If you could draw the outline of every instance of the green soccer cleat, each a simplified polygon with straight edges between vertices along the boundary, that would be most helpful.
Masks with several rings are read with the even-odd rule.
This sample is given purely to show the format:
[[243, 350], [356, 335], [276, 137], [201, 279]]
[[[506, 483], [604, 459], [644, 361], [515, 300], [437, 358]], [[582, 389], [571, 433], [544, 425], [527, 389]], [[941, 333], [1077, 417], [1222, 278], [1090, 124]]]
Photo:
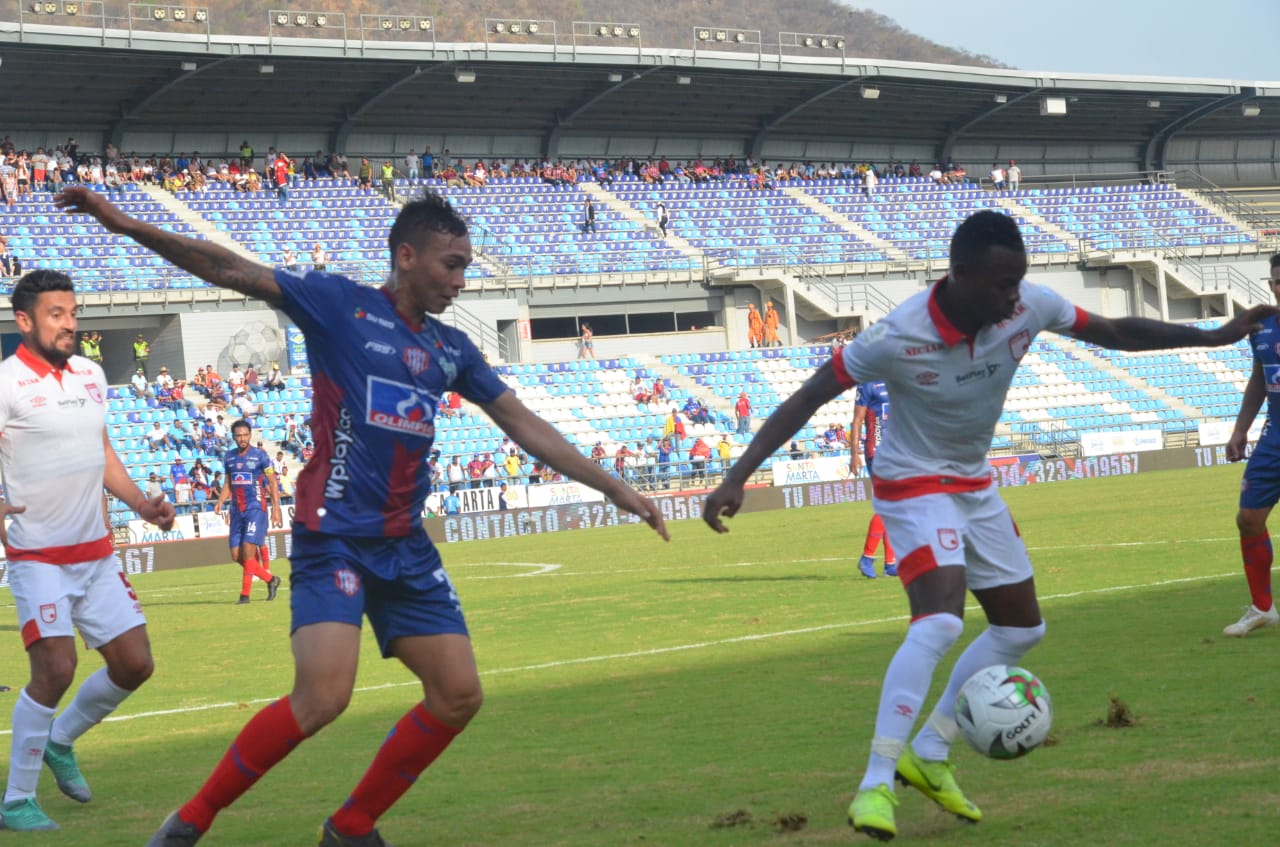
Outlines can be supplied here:
[[897, 833], [894, 810], [899, 801], [890, 786], [883, 783], [872, 788], [858, 791], [848, 810], [849, 823], [855, 830], [881, 841], [888, 841], [894, 838]]
[[325, 821], [321, 829], [318, 843], [318, 847], [395, 847], [382, 837], [376, 828], [362, 836], [350, 836], [339, 833], [334, 827], [332, 818]]
[[79, 768], [76, 756], [71, 746], [48, 741], [43, 756], [43, 761], [53, 773], [58, 787], [64, 795], [80, 803], [88, 803], [92, 797], [92, 793]]
[[947, 811], [968, 822], [977, 823], [983, 817], [980, 809], [964, 796], [954, 777], [955, 767], [948, 761], [929, 761], [921, 759], [909, 744], [897, 763], [896, 778], [900, 783], [914, 787]]
[[4, 804], [0, 809], [0, 829], [14, 831], [26, 831], [57, 830], [61, 828], [45, 814], [34, 798], [26, 798]]

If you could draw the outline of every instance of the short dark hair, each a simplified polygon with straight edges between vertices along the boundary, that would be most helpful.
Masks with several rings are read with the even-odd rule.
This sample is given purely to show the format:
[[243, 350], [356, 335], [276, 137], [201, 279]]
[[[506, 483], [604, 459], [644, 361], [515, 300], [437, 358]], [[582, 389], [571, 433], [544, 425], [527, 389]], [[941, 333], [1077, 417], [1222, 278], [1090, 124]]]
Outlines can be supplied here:
[[466, 222], [447, 199], [427, 189], [420, 198], [405, 204], [397, 216], [390, 230], [388, 241], [393, 268], [395, 252], [402, 242], [420, 247], [427, 233], [438, 232], [460, 237], [468, 235], [468, 227]]
[[1276, 253], [1271, 256], [1269, 262], [1269, 268], [1274, 269], [1280, 265], [1280, 253]]
[[970, 264], [980, 261], [991, 247], [1002, 247], [1025, 254], [1025, 246], [1016, 221], [1011, 217], [1002, 213], [989, 210], [981, 210], [969, 216], [957, 228], [950, 242], [950, 259], [952, 264]]
[[51, 291], [65, 291], [74, 292], [74, 285], [69, 276], [61, 272], [52, 270], [35, 270], [23, 275], [15, 285], [11, 295], [11, 303], [14, 313], [23, 312], [30, 315], [40, 294]]
[[242, 428], [247, 431], [252, 432], [252, 426], [243, 418], [234, 422], [231, 427], [233, 435], [238, 429]]

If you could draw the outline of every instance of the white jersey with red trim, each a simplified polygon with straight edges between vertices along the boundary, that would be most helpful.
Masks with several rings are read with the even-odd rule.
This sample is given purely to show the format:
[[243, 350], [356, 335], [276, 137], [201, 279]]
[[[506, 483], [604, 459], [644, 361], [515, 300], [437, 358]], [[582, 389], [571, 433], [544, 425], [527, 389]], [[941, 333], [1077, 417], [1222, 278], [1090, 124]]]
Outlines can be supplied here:
[[[840, 383], [849, 388], [857, 382], [884, 380], [893, 403], [894, 423], [886, 432], [875, 460], [876, 496], [894, 499], [935, 491], [972, 489], [990, 483], [986, 457], [1015, 371], [1041, 329], [1067, 334], [1083, 329], [1088, 315], [1051, 289], [1024, 281], [1020, 285], [1020, 301], [1010, 319], [982, 328], [975, 339], [964, 335], [947, 320], [936, 303], [936, 292], [946, 279], [911, 297], [837, 353], [833, 363]], [[898, 486], [883, 483], [910, 480]]]
[[107, 390], [104, 373], [94, 361], [72, 355], [65, 368], [55, 369], [23, 347], [0, 363], [0, 464], [7, 501], [26, 510], [13, 516], [5, 554], [12, 560], [30, 559], [56, 564], [72, 564], [100, 559], [112, 553], [113, 546], [105, 525], [102, 503], [105, 461], [104, 433]]

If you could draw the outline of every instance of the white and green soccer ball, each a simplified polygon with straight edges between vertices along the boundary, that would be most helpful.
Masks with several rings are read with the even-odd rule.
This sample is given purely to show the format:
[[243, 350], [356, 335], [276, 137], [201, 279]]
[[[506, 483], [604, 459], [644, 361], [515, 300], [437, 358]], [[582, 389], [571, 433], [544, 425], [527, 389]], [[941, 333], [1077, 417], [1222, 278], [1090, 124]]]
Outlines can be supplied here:
[[1022, 756], [1043, 743], [1049, 735], [1052, 722], [1052, 703], [1046, 687], [1036, 676], [1026, 669], [1010, 665], [997, 665], [980, 670], [964, 683], [956, 702], [956, 720], [962, 734], [972, 747], [982, 755], [997, 759], [1010, 759]]

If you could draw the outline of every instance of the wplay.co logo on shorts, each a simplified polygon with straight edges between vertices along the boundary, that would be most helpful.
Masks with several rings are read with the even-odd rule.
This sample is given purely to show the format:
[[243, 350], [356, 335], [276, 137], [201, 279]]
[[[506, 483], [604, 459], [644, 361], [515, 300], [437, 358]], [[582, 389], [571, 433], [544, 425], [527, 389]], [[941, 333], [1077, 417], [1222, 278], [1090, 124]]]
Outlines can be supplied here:
[[434, 438], [433, 416], [438, 400], [427, 392], [414, 386], [370, 376], [368, 380], [367, 407], [367, 423], [381, 428], [428, 438]]

